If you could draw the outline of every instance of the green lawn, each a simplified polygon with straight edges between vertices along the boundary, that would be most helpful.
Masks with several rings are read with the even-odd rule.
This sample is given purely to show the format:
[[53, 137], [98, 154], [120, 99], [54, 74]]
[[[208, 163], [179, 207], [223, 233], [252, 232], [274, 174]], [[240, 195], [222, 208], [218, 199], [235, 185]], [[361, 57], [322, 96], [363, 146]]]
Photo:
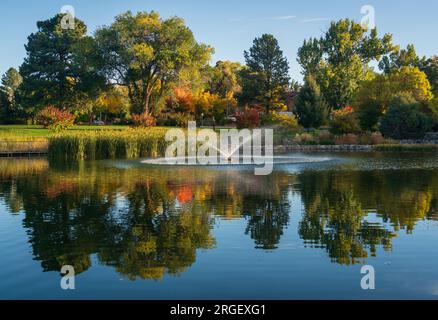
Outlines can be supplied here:
[[[48, 137], [51, 133], [49, 130], [37, 125], [0, 125], [0, 139], [5, 138], [10, 138], [14, 136], [19, 137], [36, 137], [34, 138], [43, 137]], [[70, 131], [85, 130], [124, 130], [128, 128], [127, 126], [110, 125], [108, 126], [86, 125], [77, 125], [70, 129]]]
[[[39, 125], [0, 125], [0, 140], [10, 140], [25, 138], [31, 139], [32, 138], [44, 138], [49, 136], [53, 133]], [[108, 130], [121, 131], [125, 130], [130, 127], [126, 125], [76, 125], [67, 131], [74, 132], [84, 130], [97, 131]], [[217, 132], [223, 127], [219, 126], [215, 128]]]

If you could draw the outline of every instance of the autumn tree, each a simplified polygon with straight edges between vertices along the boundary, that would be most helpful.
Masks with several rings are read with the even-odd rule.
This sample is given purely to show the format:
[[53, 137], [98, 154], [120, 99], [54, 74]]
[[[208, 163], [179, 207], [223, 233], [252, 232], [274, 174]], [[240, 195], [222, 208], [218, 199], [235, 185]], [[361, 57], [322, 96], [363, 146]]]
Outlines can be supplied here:
[[217, 94], [224, 98], [228, 96], [233, 95], [233, 96], [241, 90], [238, 77], [238, 73], [242, 67], [239, 62], [223, 61], [218, 61], [213, 69], [212, 67], [211, 77], [209, 81], [209, 91], [214, 94]]
[[254, 40], [253, 45], [249, 50], [244, 52], [246, 64], [246, 68], [243, 68], [240, 74], [242, 79], [242, 91], [238, 98], [242, 104], [251, 103], [259, 104], [265, 107], [266, 112], [270, 112], [280, 104], [284, 103], [287, 87], [289, 83], [289, 65], [280, 48], [277, 40], [273, 35], [265, 34]]
[[185, 88], [177, 88], [171, 93], [173, 94], [166, 99], [166, 105], [168, 109], [175, 112], [190, 113], [194, 113], [195, 109], [194, 102], [194, 98], [192, 93], [189, 89]]
[[206, 45], [197, 43], [192, 32], [185, 24], [181, 18], [175, 17], [164, 19], [155, 11], [133, 14], [129, 12], [119, 15], [111, 26], [103, 27], [96, 32], [95, 36], [102, 59], [105, 63], [102, 69], [109, 80], [121, 86], [127, 87], [131, 104], [134, 112], [139, 113], [147, 112], [156, 113], [157, 103], [163, 95], [179, 77], [182, 71], [191, 68], [201, 68], [208, 62], [214, 49]]
[[433, 96], [431, 90], [431, 86], [425, 73], [421, 72], [417, 67], [403, 67], [393, 71], [388, 74], [375, 74], [371, 80], [362, 82], [360, 88], [356, 93], [354, 100], [354, 106], [359, 115], [361, 126], [364, 130], [375, 130], [380, 117], [387, 111], [392, 100], [397, 96], [403, 95], [412, 97], [417, 102], [423, 105], [427, 105], [431, 100]]
[[438, 56], [434, 56], [428, 59], [425, 57], [419, 57], [416, 52], [415, 47], [411, 44], [405, 49], [397, 49], [392, 52], [387, 56], [384, 56], [380, 62], [379, 67], [383, 72], [388, 74], [392, 71], [398, 70], [404, 67], [408, 67], [417, 68], [425, 73], [432, 87], [432, 91], [436, 96], [438, 93]]
[[108, 116], [113, 116], [121, 118], [126, 118], [129, 114], [129, 101], [126, 88], [118, 86], [109, 86], [105, 91], [104, 89], [96, 100], [93, 105], [93, 109], [90, 118], [91, 121], [96, 115], [99, 115], [101, 120], [103, 115], [106, 122]]

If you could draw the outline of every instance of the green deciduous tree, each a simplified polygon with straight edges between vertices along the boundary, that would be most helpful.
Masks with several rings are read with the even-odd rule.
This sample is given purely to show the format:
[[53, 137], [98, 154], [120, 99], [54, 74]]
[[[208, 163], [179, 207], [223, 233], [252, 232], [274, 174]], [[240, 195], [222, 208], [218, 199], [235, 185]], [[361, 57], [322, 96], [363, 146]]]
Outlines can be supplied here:
[[356, 92], [354, 100], [354, 107], [358, 113], [362, 129], [367, 130], [371, 130], [375, 129], [379, 119], [388, 109], [390, 104], [395, 97], [401, 95], [412, 97], [417, 102], [426, 105], [430, 102], [433, 97], [430, 84], [425, 73], [421, 72], [417, 67], [402, 67], [401, 68], [392, 70], [389, 74], [375, 74], [372, 79], [361, 83], [360, 89]]
[[96, 32], [95, 36], [104, 65], [103, 69], [108, 79], [122, 86], [127, 87], [133, 111], [137, 113], [149, 112], [156, 113], [157, 103], [163, 95], [179, 77], [182, 71], [192, 68], [197, 69], [204, 67], [210, 59], [213, 49], [206, 45], [197, 43], [191, 30], [187, 27], [182, 19], [177, 17], [162, 19], [157, 12], [142, 12], [135, 14], [128, 12], [118, 16], [112, 25], [101, 29]]
[[360, 24], [348, 19], [344, 19], [336, 22], [332, 22], [330, 27], [321, 39], [312, 39], [306, 40], [298, 52], [298, 61], [302, 66], [304, 74], [314, 74], [324, 96], [328, 103], [330, 108], [338, 109], [349, 105], [356, 90], [358, 89], [360, 82], [367, 78], [370, 73], [369, 62], [380, 60], [381, 56], [393, 51], [392, 36], [388, 34], [379, 39], [376, 29], [370, 30], [369, 34]]
[[93, 104], [93, 109], [91, 114], [90, 119], [92, 119], [97, 115], [99, 115], [99, 119], [107, 122], [108, 117], [124, 119], [129, 115], [129, 101], [126, 88], [117, 86], [111, 86], [102, 92]]
[[240, 63], [236, 62], [228, 61], [218, 61], [214, 67], [211, 72], [211, 77], [209, 81], [209, 91], [214, 94], [218, 94], [220, 97], [224, 98], [230, 95], [230, 94], [234, 95], [241, 90], [238, 77], [238, 73], [242, 67]]
[[273, 35], [265, 34], [254, 40], [253, 45], [249, 50], [244, 52], [246, 63], [246, 67], [241, 71], [242, 85], [242, 92], [239, 97], [240, 103], [255, 103], [263, 105], [268, 113], [280, 104], [284, 103], [287, 87], [290, 79], [288, 73], [289, 69], [289, 65], [280, 48], [277, 40]]
[[299, 121], [300, 125], [306, 128], [317, 128], [322, 125], [327, 120], [328, 110], [327, 105], [321, 93], [320, 89], [315, 80], [310, 74], [306, 78], [305, 84], [301, 90], [300, 90], [295, 102], [295, 113]]

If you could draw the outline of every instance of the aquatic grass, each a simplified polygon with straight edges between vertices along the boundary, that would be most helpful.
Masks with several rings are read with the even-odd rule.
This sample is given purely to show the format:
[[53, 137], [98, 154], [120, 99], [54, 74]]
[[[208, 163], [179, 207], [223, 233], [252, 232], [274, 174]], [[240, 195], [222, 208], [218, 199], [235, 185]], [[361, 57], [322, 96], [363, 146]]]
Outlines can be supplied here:
[[144, 129], [129, 129], [121, 131], [90, 131], [76, 132], [68, 131], [49, 137], [49, 157], [54, 159], [75, 160], [111, 159], [122, 158], [132, 159], [143, 157], [152, 157], [163, 156], [166, 148], [168, 144], [165, 140], [166, 128], [148, 128]]
[[48, 148], [48, 139], [41, 137], [22, 136], [11, 133], [6, 133], [2, 132], [0, 135], [0, 154], [28, 153], [45, 153]]
[[383, 144], [381, 145], [376, 145], [374, 148], [375, 151], [384, 151], [405, 152], [438, 152], [438, 145], [436, 144]]

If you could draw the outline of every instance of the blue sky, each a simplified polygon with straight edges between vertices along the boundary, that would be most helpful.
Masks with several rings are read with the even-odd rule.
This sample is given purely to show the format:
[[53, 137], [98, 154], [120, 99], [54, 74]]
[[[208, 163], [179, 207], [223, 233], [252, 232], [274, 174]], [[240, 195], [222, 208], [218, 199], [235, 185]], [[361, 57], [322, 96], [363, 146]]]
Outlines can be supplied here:
[[314, 0], [141, 0], [3, 0], [0, 3], [0, 24], [2, 32], [0, 34], [0, 73], [2, 74], [10, 67], [18, 67], [22, 62], [25, 55], [24, 45], [28, 35], [36, 30], [36, 21], [46, 19], [58, 13], [63, 5], [72, 5], [75, 9], [77, 17], [86, 22], [90, 34], [99, 26], [110, 24], [115, 16], [124, 11], [159, 11], [163, 17], [177, 15], [182, 17], [193, 31], [197, 40], [213, 46], [215, 50], [214, 60], [233, 60], [243, 62], [243, 51], [249, 48], [254, 38], [264, 33], [271, 33], [277, 38], [290, 64], [292, 77], [301, 81], [300, 69], [296, 61], [296, 53], [305, 38], [319, 37], [328, 26], [331, 20], [348, 17], [360, 21], [362, 16], [360, 10], [363, 5], [373, 5], [376, 13], [376, 24], [380, 34], [388, 32], [393, 34], [395, 42], [403, 46], [413, 42], [419, 54], [429, 56], [438, 53], [438, 0], [428, 0], [404, 1], [398, 0], [335, 0], [331, 1]]

